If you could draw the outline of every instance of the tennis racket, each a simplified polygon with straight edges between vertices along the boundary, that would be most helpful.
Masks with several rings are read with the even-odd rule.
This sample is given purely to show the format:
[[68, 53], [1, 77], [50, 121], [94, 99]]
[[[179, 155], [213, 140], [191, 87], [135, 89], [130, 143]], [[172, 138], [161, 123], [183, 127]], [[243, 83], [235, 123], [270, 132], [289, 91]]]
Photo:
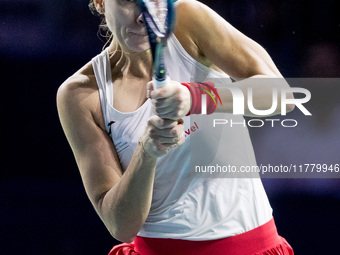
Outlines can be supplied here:
[[144, 21], [147, 31], [152, 55], [153, 65], [153, 83], [155, 89], [159, 88], [163, 86], [167, 83], [169, 79], [166, 73], [166, 69], [165, 65], [163, 52], [166, 45], [167, 40], [174, 28], [175, 12], [173, 2], [173, 0], [138, 0], [139, 5]]

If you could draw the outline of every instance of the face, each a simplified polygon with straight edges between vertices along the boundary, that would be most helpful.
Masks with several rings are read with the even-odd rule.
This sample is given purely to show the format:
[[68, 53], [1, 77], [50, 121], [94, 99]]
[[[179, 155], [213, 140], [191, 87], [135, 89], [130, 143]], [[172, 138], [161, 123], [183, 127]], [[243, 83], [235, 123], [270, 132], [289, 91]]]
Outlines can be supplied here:
[[105, 13], [106, 21], [109, 28], [113, 35], [119, 42], [123, 50], [130, 52], [140, 52], [145, 51], [149, 49], [149, 44], [146, 29], [144, 25], [143, 18], [138, 6], [137, 0], [104, 0]]

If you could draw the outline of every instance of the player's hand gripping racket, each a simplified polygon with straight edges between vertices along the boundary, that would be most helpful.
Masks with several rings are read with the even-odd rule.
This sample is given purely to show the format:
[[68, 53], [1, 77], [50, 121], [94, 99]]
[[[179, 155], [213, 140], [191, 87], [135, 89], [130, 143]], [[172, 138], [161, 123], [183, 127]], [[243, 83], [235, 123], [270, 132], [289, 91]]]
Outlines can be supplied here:
[[163, 86], [168, 82], [169, 78], [167, 77], [163, 53], [163, 49], [166, 45], [167, 39], [173, 30], [174, 26], [175, 12], [173, 2], [173, 0], [138, 0], [139, 5], [142, 13], [145, 25], [147, 29], [152, 56], [153, 62], [153, 84], [155, 89], [159, 88]]

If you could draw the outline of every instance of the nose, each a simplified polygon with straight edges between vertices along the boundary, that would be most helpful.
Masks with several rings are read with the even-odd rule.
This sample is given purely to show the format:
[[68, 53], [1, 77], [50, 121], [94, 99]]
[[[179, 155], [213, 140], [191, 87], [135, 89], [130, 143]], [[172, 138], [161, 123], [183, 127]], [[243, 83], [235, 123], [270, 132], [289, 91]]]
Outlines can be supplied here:
[[137, 18], [137, 23], [140, 24], [144, 24], [143, 16], [142, 13], [140, 13]]

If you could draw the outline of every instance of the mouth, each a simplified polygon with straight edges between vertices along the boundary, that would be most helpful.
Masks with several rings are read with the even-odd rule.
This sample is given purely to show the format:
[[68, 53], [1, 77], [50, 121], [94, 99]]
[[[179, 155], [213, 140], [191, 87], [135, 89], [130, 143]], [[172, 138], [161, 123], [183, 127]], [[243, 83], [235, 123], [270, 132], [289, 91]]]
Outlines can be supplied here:
[[140, 36], [143, 37], [147, 35], [146, 31], [144, 30], [145, 31], [141, 30], [134, 30], [128, 29], [127, 32], [128, 34], [132, 34], [136, 36]]
[[138, 36], [143, 37], [147, 36], [147, 34], [134, 32], [128, 32], [131, 34], [135, 36]]

